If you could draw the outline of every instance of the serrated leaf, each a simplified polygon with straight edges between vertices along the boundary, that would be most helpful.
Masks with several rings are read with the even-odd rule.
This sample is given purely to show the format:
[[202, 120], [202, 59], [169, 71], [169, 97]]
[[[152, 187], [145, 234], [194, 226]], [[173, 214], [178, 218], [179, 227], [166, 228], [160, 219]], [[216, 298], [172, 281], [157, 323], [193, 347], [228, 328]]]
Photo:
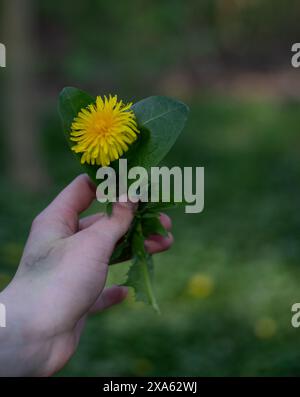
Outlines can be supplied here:
[[154, 293], [153, 288], [153, 263], [152, 256], [145, 250], [144, 243], [144, 238], [141, 229], [140, 223], [136, 228], [133, 236], [132, 243], [132, 249], [133, 253], [132, 264], [129, 270], [127, 280], [125, 284], [130, 287], [133, 287], [135, 294], [137, 300], [142, 301], [151, 305], [155, 311], [160, 312]]

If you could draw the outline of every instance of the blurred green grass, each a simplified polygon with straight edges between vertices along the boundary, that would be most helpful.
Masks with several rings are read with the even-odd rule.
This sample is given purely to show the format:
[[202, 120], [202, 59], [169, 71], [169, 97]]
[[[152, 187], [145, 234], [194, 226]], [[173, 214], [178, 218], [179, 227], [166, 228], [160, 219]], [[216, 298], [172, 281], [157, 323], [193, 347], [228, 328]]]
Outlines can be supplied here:
[[[170, 165], [205, 166], [205, 208], [203, 213], [196, 215], [184, 214], [182, 210], [172, 212], [174, 226], [175, 244], [172, 250], [156, 257], [156, 288], [163, 315], [159, 317], [147, 307], [130, 299], [120, 306], [90, 319], [77, 353], [60, 375], [71, 376], [133, 376], [184, 375], [205, 376], [300, 375], [299, 330], [291, 328], [291, 305], [300, 299], [299, 239], [300, 225], [299, 199], [300, 193], [299, 134], [297, 130], [300, 122], [299, 102], [252, 102], [229, 98], [205, 96], [191, 100], [191, 115], [186, 129], [166, 161]], [[81, 171], [69, 152], [60, 129], [58, 117], [51, 113], [44, 115], [43, 124], [44, 147], [52, 183], [43, 195], [37, 196], [16, 191], [2, 175], [0, 201], [0, 251], [2, 260], [0, 279], [1, 288], [5, 286], [14, 272], [33, 218], [62, 187]], [[111, 267], [110, 282], [121, 282], [128, 264]]]

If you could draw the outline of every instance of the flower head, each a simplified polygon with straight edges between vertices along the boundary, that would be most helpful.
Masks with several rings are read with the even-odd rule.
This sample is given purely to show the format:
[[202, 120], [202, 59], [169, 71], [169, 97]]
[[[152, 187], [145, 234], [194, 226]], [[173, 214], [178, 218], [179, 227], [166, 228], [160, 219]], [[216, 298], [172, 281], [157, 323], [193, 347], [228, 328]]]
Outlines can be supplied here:
[[113, 96], [109, 95], [109, 97], [104, 96], [104, 99], [97, 95], [96, 102], [89, 105], [85, 108], [81, 109], [71, 126], [71, 140], [77, 142], [71, 149], [77, 153], [82, 153], [81, 159], [81, 163], [86, 163], [94, 165], [108, 166], [111, 162], [120, 158], [123, 154], [136, 139], [139, 132], [136, 120], [134, 113], [131, 109], [132, 103], [124, 104], [122, 100], [118, 101], [117, 95]]

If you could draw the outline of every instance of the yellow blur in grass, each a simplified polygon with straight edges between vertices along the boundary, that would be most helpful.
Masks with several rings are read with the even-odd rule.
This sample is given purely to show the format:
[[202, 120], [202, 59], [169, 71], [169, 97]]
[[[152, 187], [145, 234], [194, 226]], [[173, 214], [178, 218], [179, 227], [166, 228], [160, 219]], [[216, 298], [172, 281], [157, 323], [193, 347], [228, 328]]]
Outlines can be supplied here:
[[271, 338], [276, 334], [277, 330], [277, 324], [274, 319], [273, 319], [269, 317], [264, 317], [257, 320], [254, 327], [254, 332], [257, 338], [262, 339], [267, 339]]
[[113, 161], [118, 159], [128, 150], [130, 145], [137, 139], [138, 129], [136, 119], [134, 113], [131, 109], [132, 103], [124, 104], [122, 100], [118, 101], [117, 95], [113, 96], [109, 95], [109, 97], [104, 96], [103, 100], [99, 95], [96, 99], [96, 102], [91, 104], [86, 108], [81, 109], [77, 116], [74, 120], [71, 127], [70, 139], [76, 143], [71, 149], [76, 153], [81, 154], [81, 164], [86, 163], [94, 165], [107, 166]]
[[189, 281], [187, 287], [187, 294], [192, 297], [195, 298], [206, 298], [211, 295], [214, 289], [214, 282], [212, 278], [208, 275], [199, 273], [194, 275], [193, 275], [191, 279]]

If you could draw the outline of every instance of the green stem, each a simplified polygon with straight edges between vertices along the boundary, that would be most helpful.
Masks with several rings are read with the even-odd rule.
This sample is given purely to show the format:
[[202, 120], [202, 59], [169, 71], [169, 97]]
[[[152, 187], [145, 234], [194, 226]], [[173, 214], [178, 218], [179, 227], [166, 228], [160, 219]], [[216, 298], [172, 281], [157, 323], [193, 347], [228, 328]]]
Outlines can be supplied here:
[[[146, 258], [144, 256], [142, 263], [142, 269], [146, 287], [147, 294], [149, 301], [156, 312], [159, 314], [161, 313], [153, 291], [152, 284], [149, 275], [149, 271], [148, 271]], [[152, 260], [152, 258], [149, 259]]]
[[[146, 288], [146, 291], [148, 299], [154, 310], [159, 314], [161, 314], [160, 309], [156, 300], [152, 286], [147, 264], [147, 255], [149, 256], [149, 260], [153, 261], [151, 255], [147, 253], [145, 249], [144, 248], [142, 255], [140, 256], [141, 262], [141, 267], [145, 284]], [[141, 223], [137, 223], [137, 229], [139, 233], [140, 236], [142, 236], [142, 232]]]

